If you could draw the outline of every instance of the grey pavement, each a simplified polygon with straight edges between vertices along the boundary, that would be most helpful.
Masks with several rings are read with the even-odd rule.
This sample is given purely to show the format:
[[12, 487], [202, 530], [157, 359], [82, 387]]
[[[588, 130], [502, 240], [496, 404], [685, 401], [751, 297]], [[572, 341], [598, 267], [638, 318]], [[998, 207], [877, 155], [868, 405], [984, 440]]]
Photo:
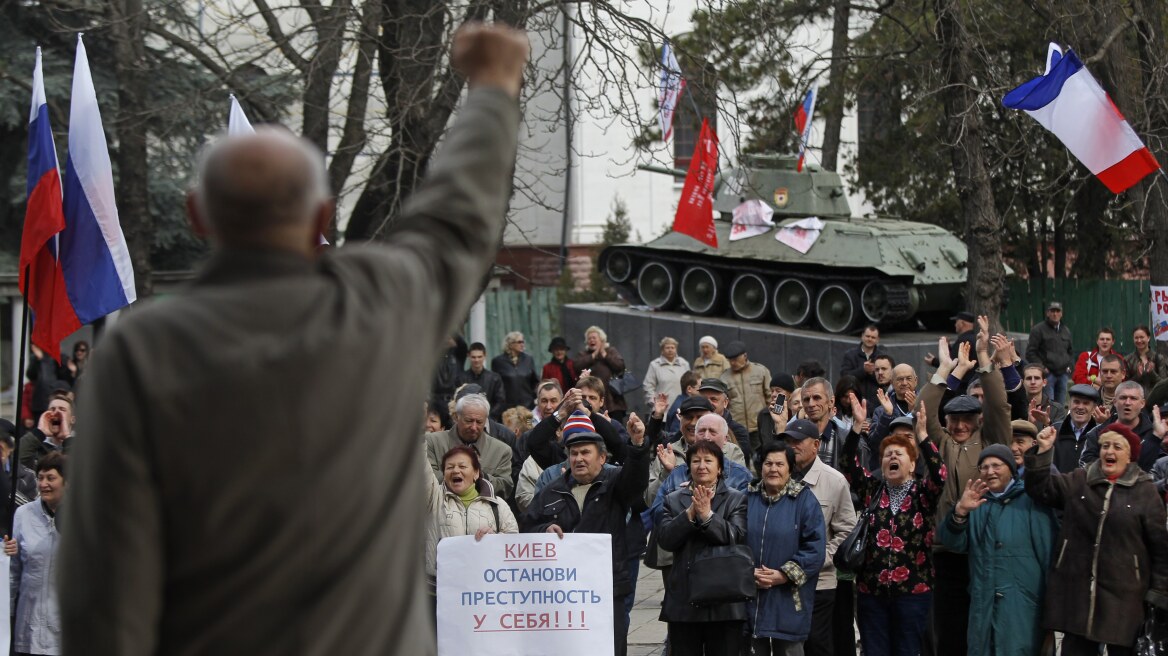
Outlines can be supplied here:
[[663, 652], [663, 645], [666, 634], [666, 624], [658, 620], [664, 591], [661, 572], [647, 567], [642, 564], [640, 568], [636, 591], [634, 606], [631, 612], [628, 639], [628, 656], [660, 656]]

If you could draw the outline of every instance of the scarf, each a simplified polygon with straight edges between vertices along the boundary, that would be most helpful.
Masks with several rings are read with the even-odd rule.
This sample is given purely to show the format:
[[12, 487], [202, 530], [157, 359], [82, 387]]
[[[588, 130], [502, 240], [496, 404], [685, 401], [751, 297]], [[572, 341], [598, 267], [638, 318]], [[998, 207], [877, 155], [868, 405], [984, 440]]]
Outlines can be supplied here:
[[566, 387], [574, 385], [575, 383], [574, 377], [570, 369], [567, 357], [563, 360], [553, 360], [554, 363], [558, 365], [563, 382]]
[[898, 486], [892, 486], [885, 484], [890, 498], [890, 508], [894, 514], [900, 512], [900, 508], [912, 487], [914, 481], [910, 479]]
[[773, 504], [779, 501], [784, 496], [788, 496], [794, 500], [805, 487], [803, 482], [792, 477], [776, 495], [772, 496], [767, 492], [765, 487], [760, 480], [758, 488], [759, 493], [768, 504]]

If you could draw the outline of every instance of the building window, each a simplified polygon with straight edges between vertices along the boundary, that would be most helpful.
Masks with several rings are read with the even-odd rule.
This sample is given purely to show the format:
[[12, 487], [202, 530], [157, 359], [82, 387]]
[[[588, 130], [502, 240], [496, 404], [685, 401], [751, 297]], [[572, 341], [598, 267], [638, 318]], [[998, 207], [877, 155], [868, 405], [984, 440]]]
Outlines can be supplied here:
[[[687, 80], [686, 88], [678, 100], [678, 105], [674, 117], [673, 142], [674, 168], [687, 172], [700, 134], [702, 118], [708, 119], [710, 127], [717, 135], [718, 118], [715, 94], [707, 85], [697, 84]], [[695, 103], [697, 109], [701, 114], [695, 113]]]

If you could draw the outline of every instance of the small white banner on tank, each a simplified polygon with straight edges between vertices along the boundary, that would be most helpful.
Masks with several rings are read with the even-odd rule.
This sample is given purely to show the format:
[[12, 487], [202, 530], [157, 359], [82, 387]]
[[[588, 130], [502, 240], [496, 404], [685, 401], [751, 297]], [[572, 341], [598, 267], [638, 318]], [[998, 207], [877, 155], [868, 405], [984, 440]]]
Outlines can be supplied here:
[[1152, 326], [1155, 339], [1159, 341], [1168, 341], [1168, 286], [1150, 286], [1151, 296], [1151, 304]]
[[758, 199], [746, 200], [733, 210], [732, 227], [730, 233], [730, 240], [734, 241], [764, 234], [773, 227], [772, 221], [773, 211], [769, 205]]
[[473, 536], [448, 537], [439, 542], [437, 550], [437, 627], [439, 656], [493, 656], [554, 653], [558, 656], [613, 656], [614, 640], [611, 536], [604, 534], [566, 534], [562, 539], [551, 533], [487, 535], [478, 543]]
[[803, 254], [807, 253], [817, 240], [826, 224], [816, 217], [808, 217], [779, 229], [776, 234], [776, 240], [789, 246]]

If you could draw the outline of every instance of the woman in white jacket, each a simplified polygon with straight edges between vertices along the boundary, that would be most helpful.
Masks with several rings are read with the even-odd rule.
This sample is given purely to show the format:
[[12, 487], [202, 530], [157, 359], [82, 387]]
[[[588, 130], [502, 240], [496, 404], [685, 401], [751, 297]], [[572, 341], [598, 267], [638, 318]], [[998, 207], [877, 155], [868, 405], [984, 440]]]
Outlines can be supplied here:
[[427, 531], [426, 572], [431, 597], [436, 595], [436, 555], [438, 542], [447, 537], [473, 534], [479, 541], [486, 533], [518, 533], [517, 521], [507, 503], [494, 495], [493, 487], [487, 478], [481, 475], [481, 469], [477, 453], [470, 446], [460, 445], [451, 448], [442, 458], [442, 483], [435, 479], [424, 457], [421, 462], [425, 467], [427, 487], [427, 503], [431, 518]]

